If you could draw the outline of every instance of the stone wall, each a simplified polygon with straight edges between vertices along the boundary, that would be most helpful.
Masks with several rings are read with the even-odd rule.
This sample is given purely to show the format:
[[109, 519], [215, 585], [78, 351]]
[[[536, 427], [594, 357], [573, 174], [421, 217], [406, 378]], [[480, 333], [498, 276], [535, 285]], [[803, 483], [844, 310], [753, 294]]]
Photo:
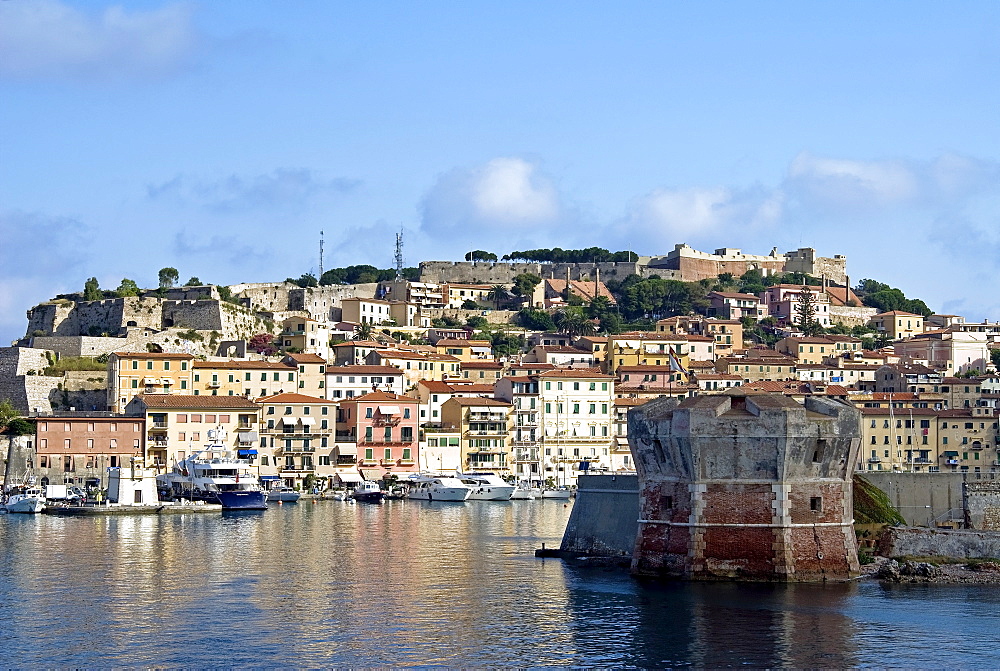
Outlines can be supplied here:
[[611, 557], [631, 557], [635, 545], [639, 514], [639, 492], [638, 475], [580, 475], [578, 479], [577, 496], [560, 547], [561, 552], [576, 555]]
[[16, 436], [0, 435], [0, 458], [4, 467], [0, 470], [0, 491], [4, 491], [23, 482], [24, 478], [32, 473], [37, 465], [34, 461], [34, 436], [30, 435], [24, 436]]
[[801, 581], [849, 579], [859, 571], [852, 521], [852, 470], [859, 446], [859, 411], [850, 404], [809, 396], [803, 406], [779, 394], [746, 395], [735, 392], [692, 398], [679, 403], [674, 399], [656, 400], [629, 412], [628, 434], [641, 485], [640, 525], [631, 569], [636, 575], [718, 579]]
[[289, 290], [289, 302], [286, 309], [290, 311], [301, 311], [317, 321], [339, 321], [341, 312], [342, 299], [351, 298], [374, 298], [378, 289], [378, 283], [367, 283], [352, 285], [331, 285], [312, 288], [296, 288]]
[[483, 317], [489, 324], [506, 324], [511, 323], [518, 313], [516, 311], [502, 310], [476, 310], [421, 308], [421, 315], [433, 319], [445, 317], [458, 320], [463, 326], [467, 320], [473, 317]]
[[910, 527], [888, 527], [880, 537], [876, 549], [877, 554], [890, 557], [947, 557], [957, 559], [990, 558], [1000, 558], [1000, 534], [987, 531], [948, 530]]
[[598, 270], [602, 281], [621, 280], [632, 274], [642, 275], [646, 268], [638, 262], [573, 263], [495, 262], [458, 262], [426, 261], [420, 263], [420, 281], [434, 283], [511, 284], [516, 276], [523, 273], [532, 273], [544, 279], [566, 279], [568, 271], [570, 280], [593, 280]]
[[866, 471], [858, 474], [874, 486], [886, 493], [892, 506], [900, 513], [909, 525], [934, 526], [935, 521], [941, 522], [951, 519], [964, 519], [964, 501], [963, 486], [966, 474], [960, 472], [922, 473], [914, 473]]
[[830, 319], [831, 323], [850, 327], [862, 325], [866, 325], [871, 318], [879, 311], [874, 308], [864, 307], [830, 306]]
[[966, 481], [964, 490], [967, 515], [967, 522], [970, 528], [979, 530], [1000, 531], [1000, 481], [992, 480], [982, 480], [978, 481]]

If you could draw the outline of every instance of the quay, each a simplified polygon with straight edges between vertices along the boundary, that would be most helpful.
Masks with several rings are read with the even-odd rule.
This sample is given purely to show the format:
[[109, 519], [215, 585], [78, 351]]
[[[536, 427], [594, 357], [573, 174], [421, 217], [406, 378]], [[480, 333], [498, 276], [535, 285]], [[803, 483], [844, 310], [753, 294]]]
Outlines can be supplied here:
[[143, 505], [123, 505], [109, 504], [89, 506], [47, 506], [42, 512], [46, 514], [64, 516], [108, 516], [156, 514], [222, 513], [222, 504], [192, 503], [160, 502], [155, 504]]

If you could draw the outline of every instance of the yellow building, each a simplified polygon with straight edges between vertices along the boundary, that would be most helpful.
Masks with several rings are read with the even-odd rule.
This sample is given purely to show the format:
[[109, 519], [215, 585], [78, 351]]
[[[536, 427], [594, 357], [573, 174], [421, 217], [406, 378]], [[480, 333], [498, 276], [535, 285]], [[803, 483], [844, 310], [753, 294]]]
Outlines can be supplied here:
[[511, 454], [510, 437], [513, 426], [513, 404], [490, 398], [454, 397], [442, 404], [442, 424], [446, 426], [454, 426], [459, 429], [461, 438], [460, 444], [462, 469], [469, 472], [484, 471], [494, 472], [501, 475], [509, 475], [511, 471]]
[[875, 315], [869, 321], [868, 325], [876, 330], [879, 334], [883, 334], [892, 340], [909, 338], [924, 332], [924, 320], [923, 316], [901, 311], [891, 311]]
[[405, 381], [406, 390], [414, 387], [421, 380], [430, 380], [443, 381], [447, 379], [460, 377], [461, 373], [459, 360], [455, 356], [391, 349], [380, 349], [370, 353], [365, 363], [371, 365], [392, 366], [401, 370]]
[[824, 364], [827, 357], [835, 356], [838, 352], [836, 343], [823, 337], [787, 337], [775, 342], [774, 351], [796, 358], [797, 362], [801, 364]]
[[862, 443], [859, 452], [859, 470], [882, 471], [931, 472], [939, 466], [937, 422], [938, 411], [929, 408], [875, 407], [862, 407]]
[[243, 396], [249, 398], [255, 398], [285, 392], [292, 392], [298, 389], [298, 370], [296, 366], [281, 362], [246, 360], [230, 360], [226, 361], [194, 361], [193, 383], [193, 394], [213, 396]]
[[169, 394], [173, 393], [192, 394], [193, 384], [192, 370], [195, 359], [193, 355], [178, 353], [115, 352], [108, 357], [108, 408], [115, 413], [122, 413], [132, 398], [139, 394]]
[[939, 463], [941, 472], [982, 472], [992, 470], [996, 465], [996, 449], [1000, 444], [1000, 430], [995, 409], [987, 407], [976, 407], [947, 410], [938, 413]]
[[125, 410], [125, 415], [146, 418], [145, 461], [147, 466], [164, 473], [179, 461], [203, 450], [210, 443], [222, 444], [238, 454], [240, 450], [254, 450], [257, 444], [260, 409], [254, 402], [241, 396], [200, 396], [176, 394], [139, 394], [131, 400]]
[[[613, 375], [620, 366], [668, 366], [675, 365], [687, 371], [693, 348], [697, 347], [697, 343], [690, 343], [686, 335], [658, 334], [643, 332], [634, 332], [609, 336], [605, 360], [602, 370]], [[701, 343], [705, 348], [713, 346]]]
[[257, 399], [262, 407], [260, 461], [261, 478], [280, 478], [286, 486], [301, 490], [306, 488], [309, 480], [317, 480], [316, 485], [326, 489], [345, 481], [356, 481], [360, 478], [356, 466], [356, 449], [345, 458], [341, 458], [336, 450], [335, 439], [337, 412], [337, 402], [297, 393], [284, 393]]
[[287, 365], [297, 367], [297, 382], [296, 393], [323, 399], [327, 398], [326, 387], [326, 374], [327, 363], [325, 359], [316, 354], [310, 353], [296, 353], [285, 356], [282, 362]]

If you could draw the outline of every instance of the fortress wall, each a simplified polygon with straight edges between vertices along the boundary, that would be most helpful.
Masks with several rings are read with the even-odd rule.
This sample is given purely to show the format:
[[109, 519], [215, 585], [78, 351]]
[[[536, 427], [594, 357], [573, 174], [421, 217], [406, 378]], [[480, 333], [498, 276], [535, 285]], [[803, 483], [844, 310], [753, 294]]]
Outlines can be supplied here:
[[871, 317], [878, 313], [878, 309], [865, 307], [830, 306], [830, 319], [832, 324], [839, 324], [850, 327], [867, 324]]

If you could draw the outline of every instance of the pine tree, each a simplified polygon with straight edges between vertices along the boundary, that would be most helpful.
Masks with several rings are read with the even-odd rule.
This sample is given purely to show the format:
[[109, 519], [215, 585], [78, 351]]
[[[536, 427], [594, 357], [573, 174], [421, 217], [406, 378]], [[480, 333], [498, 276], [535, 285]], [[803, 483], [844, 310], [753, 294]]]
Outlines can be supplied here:
[[816, 324], [815, 318], [816, 310], [816, 302], [815, 297], [807, 285], [803, 284], [801, 292], [799, 294], [799, 299], [795, 309], [797, 316], [796, 322], [803, 332], [809, 333], [813, 330]]

